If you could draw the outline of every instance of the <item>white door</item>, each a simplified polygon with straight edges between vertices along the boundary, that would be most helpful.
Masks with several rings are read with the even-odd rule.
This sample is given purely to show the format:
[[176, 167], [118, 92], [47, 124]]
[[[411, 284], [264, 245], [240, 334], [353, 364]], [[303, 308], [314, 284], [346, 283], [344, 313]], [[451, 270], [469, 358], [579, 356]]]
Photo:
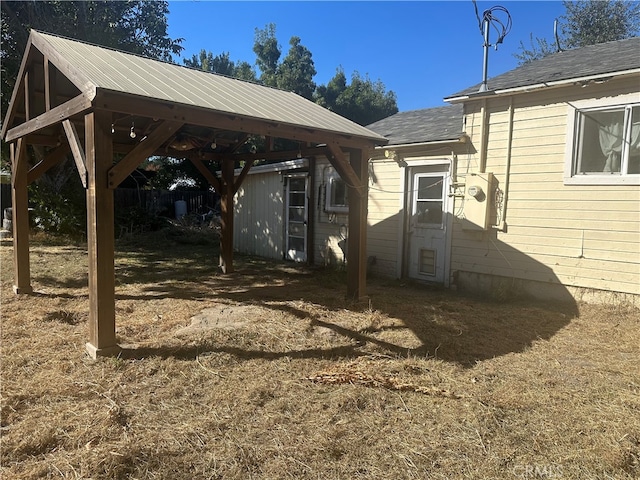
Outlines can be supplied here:
[[447, 247], [447, 236], [450, 217], [448, 213], [448, 200], [449, 181], [448, 166], [446, 171], [441, 171], [445, 166], [441, 165], [436, 167], [424, 167], [412, 170], [409, 180], [408, 210], [409, 216], [407, 223], [407, 271], [409, 277], [425, 281], [446, 285], [448, 270]]
[[306, 173], [303, 175], [286, 177], [286, 201], [285, 244], [286, 259], [303, 262], [307, 260], [307, 252], [308, 212], [308, 178]]

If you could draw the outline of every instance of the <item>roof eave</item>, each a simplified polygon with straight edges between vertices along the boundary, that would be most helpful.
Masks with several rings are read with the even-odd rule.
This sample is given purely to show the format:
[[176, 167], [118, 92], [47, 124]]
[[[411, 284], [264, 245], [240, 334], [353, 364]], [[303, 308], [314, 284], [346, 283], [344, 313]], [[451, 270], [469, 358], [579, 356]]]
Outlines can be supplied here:
[[547, 88], [555, 88], [575, 84], [582, 84], [583, 87], [592, 82], [599, 83], [607, 81], [613, 77], [618, 77], [640, 73], [640, 68], [636, 68], [622, 71], [603, 73], [593, 75], [578, 77], [574, 77], [566, 79], [508, 88], [504, 89], [498, 89], [453, 97], [446, 97], [444, 101], [452, 103], [459, 103], [467, 100], [471, 100], [523, 93], [527, 93]]
[[389, 144], [381, 146], [375, 146], [376, 150], [391, 150], [408, 148], [436, 146], [444, 144], [451, 144], [466, 143], [468, 136], [465, 134], [463, 134], [458, 137], [456, 137], [449, 139], [436, 140], [432, 141], [411, 143], [399, 144]]

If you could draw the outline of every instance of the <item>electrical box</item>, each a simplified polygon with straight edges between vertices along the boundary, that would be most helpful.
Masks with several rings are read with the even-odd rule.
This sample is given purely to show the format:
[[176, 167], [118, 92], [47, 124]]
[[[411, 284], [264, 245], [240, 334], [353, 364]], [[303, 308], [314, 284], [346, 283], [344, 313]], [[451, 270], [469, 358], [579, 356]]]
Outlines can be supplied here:
[[462, 223], [463, 230], [485, 230], [489, 229], [490, 210], [494, 197], [492, 186], [493, 184], [493, 173], [473, 173], [466, 176]]

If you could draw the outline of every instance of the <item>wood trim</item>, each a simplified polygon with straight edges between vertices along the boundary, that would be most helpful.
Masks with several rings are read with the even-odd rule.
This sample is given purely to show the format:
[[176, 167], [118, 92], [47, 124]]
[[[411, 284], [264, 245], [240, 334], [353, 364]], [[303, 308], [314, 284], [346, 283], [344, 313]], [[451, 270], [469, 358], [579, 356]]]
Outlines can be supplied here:
[[78, 114], [83, 113], [92, 108], [91, 100], [84, 94], [80, 94], [72, 99], [24, 123], [9, 130], [6, 135], [5, 141], [10, 142], [17, 139], [36, 132], [53, 125]]
[[69, 119], [63, 120], [63, 125], [69, 144], [80, 178], [84, 188], [87, 188], [87, 177], [86, 158], [75, 126]]
[[204, 177], [220, 196], [222, 190], [220, 181], [218, 179], [204, 164], [201, 160], [191, 157], [187, 157]]
[[370, 147], [386, 142], [327, 131], [257, 119], [228, 113], [171, 103], [155, 99], [143, 98], [134, 95], [103, 91], [99, 90], [96, 95], [95, 106], [109, 111], [151, 118], [157, 118], [180, 121], [189, 124], [237, 132], [318, 143], [333, 143], [340, 146], [357, 148]]
[[174, 133], [182, 127], [183, 123], [178, 121], [166, 120], [161, 124], [132, 150], [121, 160], [109, 170], [108, 174], [109, 188], [115, 188], [143, 161], [150, 156]]
[[29, 185], [39, 178], [47, 171], [62, 161], [70, 151], [70, 147], [68, 144], [64, 144], [57, 147], [42, 160], [28, 171], [27, 182]]
[[254, 162], [254, 160], [247, 160], [240, 174], [235, 180], [233, 186], [233, 194], [235, 195], [242, 184]]

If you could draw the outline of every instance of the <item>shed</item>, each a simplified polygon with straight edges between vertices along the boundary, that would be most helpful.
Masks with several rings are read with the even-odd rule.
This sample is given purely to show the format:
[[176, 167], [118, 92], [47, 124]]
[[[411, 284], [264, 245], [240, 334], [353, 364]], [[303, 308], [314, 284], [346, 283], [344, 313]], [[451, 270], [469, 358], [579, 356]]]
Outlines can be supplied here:
[[[293, 93], [279, 90], [39, 32], [31, 31], [1, 134], [11, 149], [14, 240], [14, 291], [18, 294], [31, 293], [28, 232], [28, 185], [71, 153], [87, 193], [89, 276], [89, 340], [86, 348], [93, 357], [116, 354], [119, 350], [115, 334], [114, 227], [113, 191], [143, 160], [156, 154], [191, 160], [221, 196], [222, 229], [220, 267], [225, 274], [233, 271], [233, 198], [254, 162], [263, 159], [293, 158], [291, 152], [274, 151], [275, 139], [286, 139], [297, 143], [296, 154], [323, 153], [349, 186], [350, 252], [348, 260], [348, 295], [356, 299], [366, 295], [367, 160], [373, 147], [388, 143], [385, 138]], [[265, 146], [263, 151], [244, 151], [243, 146], [251, 136], [260, 136]], [[36, 145], [43, 153], [43, 160], [31, 166], [26, 145]], [[234, 166], [242, 162], [244, 166], [239, 176], [234, 176]], [[214, 174], [213, 162], [221, 164], [221, 176]]]

